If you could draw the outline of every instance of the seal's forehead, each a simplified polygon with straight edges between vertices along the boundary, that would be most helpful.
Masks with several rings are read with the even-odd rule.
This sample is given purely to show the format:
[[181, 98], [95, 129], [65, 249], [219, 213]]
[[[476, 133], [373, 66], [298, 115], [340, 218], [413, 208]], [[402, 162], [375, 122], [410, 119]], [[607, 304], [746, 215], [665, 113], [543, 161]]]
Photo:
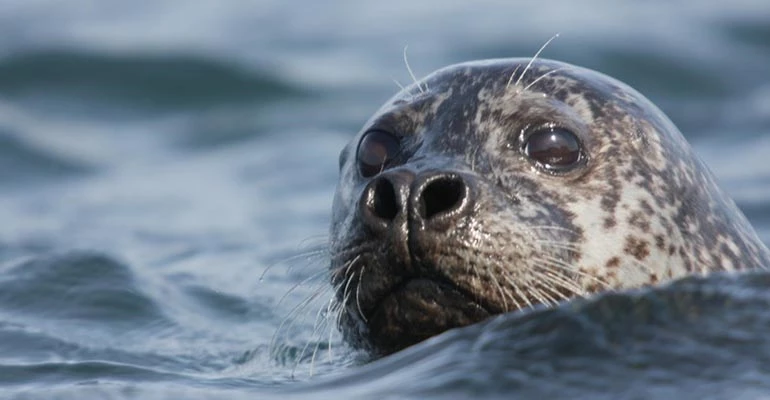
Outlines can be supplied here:
[[497, 88], [514, 88], [519, 85], [548, 73], [552, 78], [561, 75], [574, 67], [567, 64], [546, 60], [531, 61], [530, 59], [515, 58], [511, 59], [500, 59], [476, 61], [452, 65], [435, 71], [423, 80], [422, 86], [428, 89], [434, 88], [437, 90], [453, 88], [460, 86], [477, 90]]
[[514, 92], [525, 91], [547, 93], [551, 96], [564, 98], [571, 94], [584, 94], [596, 96], [609, 96], [619, 93], [627, 93], [629, 88], [612, 78], [597, 72], [561, 62], [543, 59], [532, 60], [531, 58], [509, 58], [475, 61], [456, 64], [435, 71], [422, 80], [408, 87], [393, 97], [389, 103], [394, 105], [417, 101], [427, 96], [450, 92], [455, 96], [460, 95], [466, 96], [483, 91], [487, 94], [495, 93], [501, 96]]

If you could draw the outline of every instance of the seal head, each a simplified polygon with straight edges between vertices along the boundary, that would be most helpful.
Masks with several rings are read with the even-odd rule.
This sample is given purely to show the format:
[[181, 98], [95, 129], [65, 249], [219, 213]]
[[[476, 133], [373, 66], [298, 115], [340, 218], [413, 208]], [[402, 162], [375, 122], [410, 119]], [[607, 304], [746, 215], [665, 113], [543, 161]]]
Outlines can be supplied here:
[[504, 59], [464, 63], [443, 68], [390, 98], [340, 154], [340, 179], [335, 196], [330, 236], [331, 278], [339, 305], [339, 325], [346, 341], [379, 354], [391, 353], [452, 328], [475, 323], [496, 314], [541, 305], [553, 305], [564, 300], [603, 291], [644, 286], [691, 274], [768, 266], [768, 252], [736, 205], [718, 188], [713, 177], [669, 119], [643, 96], [617, 80], [587, 69], [548, 60]]

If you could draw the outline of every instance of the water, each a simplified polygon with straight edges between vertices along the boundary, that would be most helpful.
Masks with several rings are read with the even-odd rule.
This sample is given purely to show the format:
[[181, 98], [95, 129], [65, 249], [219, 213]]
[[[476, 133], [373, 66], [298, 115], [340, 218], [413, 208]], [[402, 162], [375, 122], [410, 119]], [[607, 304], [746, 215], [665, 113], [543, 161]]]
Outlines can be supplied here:
[[[607, 390], [633, 397], [752, 398], [770, 391], [770, 364], [763, 332], [770, 326], [763, 274], [736, 280], [719, 276], [707, 281], [567, 306], [563, 309], [510, 316], [444, 335], [393, 357], [364, 365], [329, 326], [313, 327], [329, 296], [323, 277], [324, 259], [313, 251], [323, 248], [335, 182], [338, 151], [380, 104], [410, 79], [401, 55], [406, 44], [412, 69], [420, 76], [449, 63], [478, 58], [532, 55], [552, 34], [561, 33], [543, 55], [595, 69], [621, 79], [651, 98], [673, 119], [743, 209], [766, 242], [770, 241], [770, 165], [765, 160], [770, 144], [770, 11], [762, 1], [621, 3], [612, 1], [529, 3], [487, 1], [464, 3], [393, 1], [379, 4], [345, 1], [104, 1], [5, 0], [0, 7], [0, 398], [242, 398], [449, 397], [475, 394], [596, 398]], [[295, 306], [316, 292], [318, 300], [294, 313]]]

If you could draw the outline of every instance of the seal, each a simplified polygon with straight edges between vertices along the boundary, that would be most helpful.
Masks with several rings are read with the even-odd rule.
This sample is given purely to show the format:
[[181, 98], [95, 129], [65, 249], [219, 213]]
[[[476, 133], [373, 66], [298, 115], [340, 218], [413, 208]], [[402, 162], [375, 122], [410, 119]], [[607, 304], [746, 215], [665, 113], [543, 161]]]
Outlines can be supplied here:
[[770, 266], [770, 253], [732, 200], [720, 189], [706, 166], [699, 160], [674, 124], [652, 103], [630, 87], [601, 73], [560, 62], [530, 59], [499, 59], [463, 63], [443, 68], [399, 92], [374, 115], [340, 154], [340, 178], [334, 200], [330, 232], [331, 278], [339, 308], [338, 322], [344, 338], [353, 345], [383, 356], [450, 329], [475, 323], [497, 314], [538, 306], [551, 306], [568, 299], [603, 292], [651, 285], [690, 275]]

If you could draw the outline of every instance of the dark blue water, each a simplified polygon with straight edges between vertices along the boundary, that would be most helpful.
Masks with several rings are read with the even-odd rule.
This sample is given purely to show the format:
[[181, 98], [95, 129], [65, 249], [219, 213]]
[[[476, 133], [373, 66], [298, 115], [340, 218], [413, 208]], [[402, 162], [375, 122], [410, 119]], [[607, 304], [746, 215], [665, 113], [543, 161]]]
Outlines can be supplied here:
[[485, 324], [451, 332], [386, 359], [368, 363], [341, 343], [328, 308], [331, 294], [326, 282], [324, 244], [336, 175], [337, 153], [378, 106], [410, 79], [401, 56], [405, 46], [418, 77], [450, 63], [486, 57], [531, 56], [552, 34], [561, 33], [543, 55], [595, 69], [625, 81], [652, 99], [673, 119], [768, 243], [770, 237], [770, 56], [770, 8], [761, 0], [723, 3], [571, 1], [516, 3], [489, 1], [462, 3], [397, 1], [374, 3], [347, 1], [105, 1], [5, 0], [0, 7], [0, 398], [386, 398], [543, 396], [569, 398], [755, 398], [770, 393], [770, 320], [767, 275], [688, 280], [660, 290], [607, 296], [554, 309], [502, 316]]

